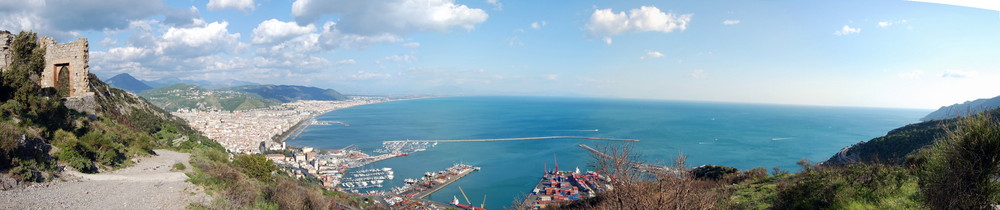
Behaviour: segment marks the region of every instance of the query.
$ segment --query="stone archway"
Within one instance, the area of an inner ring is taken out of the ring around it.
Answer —
[[[67,97],[72,94],[71,79],[71,74],[69,64],[55,64],[55,75],[53,78],[53,85],[56,89],[57,93],[60,97]]]

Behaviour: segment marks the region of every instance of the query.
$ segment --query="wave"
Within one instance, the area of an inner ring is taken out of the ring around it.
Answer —
[[[795,139],[792,137],[782,137],[780,138],[771,138],[772,141],[776,141],[787,140]]]

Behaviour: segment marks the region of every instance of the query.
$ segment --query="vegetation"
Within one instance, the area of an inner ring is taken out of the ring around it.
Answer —
[[[210,205],[200,205],[194,204],[190,208],[199,209],[342,209],[350,207],[365,207],[365,201],[347,194],[327,191],[320,186],[294,178],[287,174],[281,172],[268,160],[261,155],[238,155],[230,161],[227,153],[217,149],[200,149],[193,152],[192,161],[194,172],[188,173],[189,181],[195,184],[205,186],[214,199]]]
[[[962,209],[972,209],[993,208],[989,206],[1000,200],[1000,184],[996,181],[1000,171],[1000,122],[994,117],[986,115],[977,115],[959,120],[960,126],[956,129],[948,131],[948,135],[935,143],[925,154],[926,163],[920,167],[920,187],[927,199],[927,204],[931,207],[937,209],[951,208]]]
[[[169,111],[175,111],[181,109],[216,110],[223,110],[228,111],[254,109],[267,107],[280,103],[276,100],[266,99],[257,94],[238,91],[226,90],[209,90],[193,85],[179,84],[144,91],[139,94],[148,99],[157,106]]]
[[[229,89],[232,90],[256,94],[268,99],[273,99],[285,103],[300,100],[346,100],[347,98],[340,93],[332,89],[324,89],[313,87],[286,85],[248,85],[231,88]]]
[[[37,34],[21,31],[12,44],[14,58],[10,69],[3,72],[0,85],[0,163],[0,172],[22,181],[44,182],[58,176],[60,165],[88,173],[128,166],[130,158],[151,153],[153,149],[162,148],[192,153],[192,171],[189,175],[191,183],[206,186],[216,197],[209,206],[192,205],[191,208],[236,209],[342,209],[352,206],[364,206],[363,201],[345,194],[325,191],[320,186],[296,179],[277,171],[277,167],[261,155],[239,155],[230,160],[230,156],[220,144],[203,136],[191,128],[181,119],[173,116],[136,95],[110,87],[95,76],[90,74],[90,88],[95,94],[94,113],[83,113],[66,108],[57,88],[40,88],[37,81],[43,65],[44,51],[37,44]],[[175,163],[173,170],[186,170],[184,163]]]
[[[984,209],[1000,203],[1000,185],[996,179],[1000,174],[1000,119],[996,117],[997,109],[983,114],[936,123],[937,128],[924,124],[911,125],[894,131],[882,139],[902,138],[900,134],[917,130],[942,130],[945,134],[930,146],[921,148],[913,153],[905,163],[881,163],[877,161],[833,164],[814,164],[807,160],[798,161],[803,170],[797,173],[789,173],[775,168],[770,175],[762,168],[741,171],[719,166],[704,166],[682,171],[679,175],[643,172],[629,166],[624,160],[636,161],[638,156],[621,147],[610,147],[603,149],[614,158],[594,157],[595,168],[618,178],[613,184],[614,190],[598,193],[597,197],[575,202],[561,208],[611,209],[818,209]],[[679,157],[675,167],[684,170],[683,157]]]
[[[37,34],[30,32],[22,32],[17,34],[11,44],[12,58],[10,68],[2,73],[0,88],[0,137],[0,171],[22,181],[46,181],[57,176],[60,166],[67,166],[86,173],[90,173],[127,166],[131,163],[130,158],[149,154],[155,148],[192,149],[196,147],[221,147],[216,143],[202,136],[186,125],[183,120],[173,117],[138,97],[118,89],[110,88],[91,74],[90,87],[94,93],[96,113],[85,113],[70,109],[64,105],[65,87],[41,88],[38,84],[44,65],[44,47],[38,44]],[[175,145],[160,140],[153,136],[183,136],[186,141]]]

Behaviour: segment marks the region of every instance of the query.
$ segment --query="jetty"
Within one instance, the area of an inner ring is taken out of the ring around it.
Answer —
[[[683,173],[681,170],[669,167],[638,163],[625,160],[629,164],[641,171],[656,172],[664,172],[671,175],[675,177],[680,177]],[[618,159],[615,157],[613,157],[595,149],[588,146],[584,144],[579,144],[578,146],[591,152],[603,158],[612,159]]]
[[[404,197],[417,199],[421,199],[451,184],[469,174],[480,169],[481,168],[463,164],[457,164],[443,171],[435,172],[427,172],[424,177],[419,180],[414,180],[398,190],[398,194]]]
[[[623,141],[636,142],[641,141],[636,139],[625,139],[609,138],[593,137],[571,136],[546,136],[542,137],[535,137],[513,138],[484,139],[475,139],[453,140],[398,140],[384,141],[384,143],[398,143],[415,142],[413,143],[422,142],[438,142],[442,143],[449,142],[481,142],[504,141],[514,141],[537,140],[564,139],[582,139],[593,140],[616,141]]]

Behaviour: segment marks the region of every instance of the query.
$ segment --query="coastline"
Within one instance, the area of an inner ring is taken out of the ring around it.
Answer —
[[[299,134],[304,133],[311,123],[316,121],[317,117],[337,110],[367,105],[390,102],[401,101],[414,100],[432,98],[443,97],[441,96],[427,96],[423,97],[403,98],[396,99],[384,98],[381,98],[385,100],[368,103],[354,105],[333,109],[318,113],[311,114],[306,118],[302,120],[282,133],[271,139],[277,143],[281,143],[286,142],[290,140],[296,139],[290,137],[298,135],[292,135],[297,133]]]

